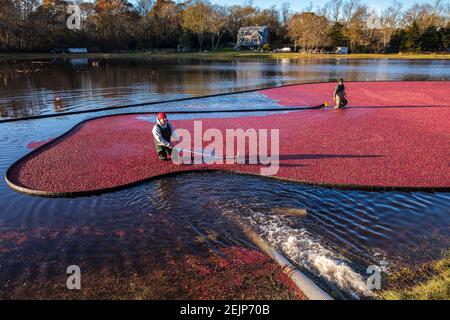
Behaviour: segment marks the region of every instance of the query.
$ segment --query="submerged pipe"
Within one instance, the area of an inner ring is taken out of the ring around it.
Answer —
[[[246,235],[260,250],[279,264],[282,268],[283,272],[289,276],[289,277],[309,300],[333,300],[333,298],[325,292],[303,273],[297,269],[277,250],[272,247],[264,240],[250,227],[239,217],[235,216],[233,220],[240,226]]]
[[[235,95],[273,89],[303,85],[319,84],[324,83],[330,83],[335,81],[328,81],[322,82],[317,81],[313,82],[307,82],[295,83],[244,90],[240,91],[224,92],[201,96],[194,96],[158,101],[150,101],[132,104],[106,107],[87,110],[81,110],[71,111],[53,114],[45,114],[41,115],[15,118],[10,118],[0,119],[0,124],[4,123],[49,118],[81,114],[115,110],[161,104],[211,98],[230,95]],[[211,113],[234,112],[244,112],[267,111],[290,111],[305,109],[317,109],[322,107],[325,105],[321,105],[317,106],[280,108],[267,108],[243,110],[239,109],[235,110],[197,110],[164,111],[167,113],[186,114],[191,113]],[[398,80],[375,80],[369,81],[368,78],[366,82],[397,82]],[[442,82],[447,80],[443,79],[441,80],[427,80],[427,82]],[[416,80],[402,80],[403,82],[414,81],[418,81]],[[392,106],[395,107],[404,107],[402,106]],[[157,113],[155,111],[149,113]]]
[[[200,96],[191,96],[182,98],[178,98],[160,101],[150,101],[132,104],[115,106],[109,106],[100,108],[85,110],[80,110],[32,116],[15,118],[0,119],[0,123],[14,122],[47,118],[51,118],[72,115],[92,113],[138,107],[179,102],[212,98],[231,95],[236,95],[255,92],[272,89],[294,86],[304,84],[314,84],[312,83],[296,83],[294,84],[286,84],[275,86],[228,92],[224,92]],[[164,112],[168,114],[212,113],[237,112],[274,111],[284,111],[304,109],[316,109],[321,106],[316,106],[314,107],[300,107],[278,108],[280,107],[243,110],[239,109],[231,110],[191,110],[169,111]],[[156,113],[156,111],[152,111],[151,113]],[[142,114],[146,112],[138,112]]]

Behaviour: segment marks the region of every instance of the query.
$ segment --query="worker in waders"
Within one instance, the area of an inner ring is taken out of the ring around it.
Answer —
[[[157,116],[156,123],[152,130],[155,146],[160,160],[169,160],[173,147],[171,140],[172,135],[175,129],[168,120],[166,114],[160,111]]]
[[[336,103],[335,109],[342,108],[346,106],[348,102],[347,101],[346,93],[345,91],[344,80],[342,79],[341,78],[335,88],[333,95],[333,99],[337,102]]]

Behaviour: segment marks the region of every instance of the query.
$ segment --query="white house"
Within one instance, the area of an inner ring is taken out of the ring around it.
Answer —
[[[238,31],[237,41],[235,49],[239,50],[243,48],[252,50],[260,48],[266,43],[268,43],[269,39],[269,30],[267,26],[253,26],[247,27],[240,28],[239,33]]]

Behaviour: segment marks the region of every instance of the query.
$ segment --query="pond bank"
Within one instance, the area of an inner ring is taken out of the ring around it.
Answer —
[[[199,52],[182,53],[163,53],[141,52],[119,53],[99,53],[77,54],[63,54],[41,53],[0,53],[0,61],[23,60],[48,59],[61,58],[81,58],[104,59],[170,59],[213,60],[255,59],[265,59],[269,60],[284,59],[302,60],[303,59],[344,59],[348,60],[353,59],[395,59],[418,60],[450,60],[450,54],[364,54],[349,54],[345,55],[339,54],[310,54],[288,53],[261,53],[232,51]]]
[[[393,287],[389,290],[382,292],[381,295],[384,299],[393,300],[450,300],[450,250],[447,250],[443,255],[442,259],[411,268],[405,267],[389,276],[388,280],[393,282]]]

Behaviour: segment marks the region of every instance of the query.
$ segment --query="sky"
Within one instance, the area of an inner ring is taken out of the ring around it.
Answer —
[[[310,6],[312,1],[314,7],[321,6],[330,0],[313,0],[315,1],[307,0],[253,0],[254,5],[260,8],[267,8],[276,5],[279,9],[282,3],[286,2],[290,3],[292,11],[300,11],[300,10]],[[381,10],[388,8],[392,2],[392,0],[361,0],[361,2],[366,4],[372,7],[376,7]],[[233,5],[237,4],[241,5],[245,3],[245,0],[224,0],[220,1],[216,0],[212,0],[211,2],[223,5]],[[398,0],[404,4],[404,7],[408,7],[415,3],[432,3],[432,0]]]

